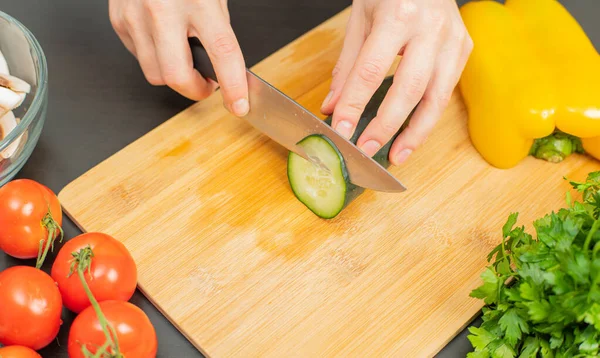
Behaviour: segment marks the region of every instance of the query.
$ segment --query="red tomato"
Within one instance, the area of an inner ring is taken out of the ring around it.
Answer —
[[[138,307],[128,302],[120,301],[104,301],[98,304],[107,321],[115,329],[121,354],[128,358],[146,358],[155,357],[157,352],[157,338],[155,330],[146,314]],[[84,357],[81,346],[86,345],[89,351],[94,354],[97,348],[103,345],[106,341],[106,337],[92,305],[84,310],[76,317],[71,326],[68,339],[68,353],[70,358]]]
[[[47,240],[49,236],[48,226],[62,226],[62,210],[57,197],[49,188],[37,182],[27,179],[20,179],[9,182],[0,188],[0,249],[9,255],[21,259],[29,259],[38,257],[39,244],[41,240]],[[54,235],[51,239],[55,239],[60,233],[59,227],[54,227]],[[53,220],[49,220],[49,212]]]
[[[27,347],[23,346],[18,346],[14,345],[0,348],[0,357],[3,358],[42,358],[40,354],[33,350]]]
[[[108,235],[101,233],[85,233],[74,238],[65,243],[58,253],[52,267],[51,276],[57,283],[62,296],[64,305],[70,310],[77,313],[91,305],[76,270],[69,278],[73,257],[71,253],[75,253],[89,245],[93,252],[90,270],[85,270],[84,277],[92,293],[98,302],[109,300],[115,300],[128,301],[134,293],[137,285],[137,270],[135,262],[128,250],[121,242]]]
[[[38,269],[28,266],[14,266],[0,272],[0,343],[7,345],[21,345],[38,350],[48,345],[57,335],[61,326],[62,298],[54,280],[46,273]]]

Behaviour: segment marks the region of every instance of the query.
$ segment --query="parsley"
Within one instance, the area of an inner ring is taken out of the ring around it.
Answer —
[[[570,181],[571,186],[582,194],[582,201],[572,202],[571,196],[567,193],[567,206],[534,221],[535,237],[525,231],[524,226],[517,226],[518,213],[511,213],[502,229],[502,242],[487,255],[489,264],[481,274],[482,284],[471,292],[470,296],[484,301],[481,327],[470,327],[468,339],[475,351],[468,353],[467,358],[515,358],[540,357],[544,358],[583,357],[600,357],[600,171],[588,174],[585,182]]]

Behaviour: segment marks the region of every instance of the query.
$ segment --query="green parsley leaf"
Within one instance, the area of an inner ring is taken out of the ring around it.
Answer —
[[[536,336],[530,336],[525,339],[519,358],[535,358],[540,349],[540,345],[539,340]]]
[[[540,345],[541,349],[540,350],[540,354],[542,358],[554,358],[554,353],[552,349],[551,349],[548,341],[546,340],[540,340]]]
[[[482,310],[483,322],[479,328],[470,328],[469,339],[475,350],[467,356],[472,358],[519,357],[551,358],[600,357],[600,171],[588,174],[585,182],[570,181],[573,188],[582,194],[582,201],[577,201],[568,193],[566,207],[560,208],[532,221],[535,236],[526,232],[524,226],[517,226],[518,212],[511,212],[501,230],[502,240],[488,255],[488,265],[481,274],[482,283],[470,293],[471,297],[482,299],[485,304]]]
[[[490,343],[496,339],[495,335],[480,327],[469,327],[468,331],[472,334],[467,337],[471,343],[473,347],[477,350],[484,350]]]
[[[593,303],[587,311],[584,316],[584,321],[589,324],[594,326],[597,331],[600,331],[600,304],[596,303]]]
[[[512,347],[516,346],[517,342],[521,339],[523,333],[528,333],[528,325],[523,317],[522,318],[516,308],[511,308],[500,318],[499,323],[500,326],[505,333],[505,339]]]
[[[506,344],[502,344],[494,351],[492,357],[495,358],[513,358],[515,357],[515,353],[513,349],[507,345]]]
[[[502,229],[503,237],[505,238],[509,236],[513,228],[517,221],[518,217],[518,213],[514,212],[516,213],[511,213],[508,218]]]
[[[471,352],[467,353],[466,358],[490,358],[489,352],[487,351],[473,351],[475,352]]]
[[[498,298],[499,280],[493,268],[488,267],[480,276],[484,282],[484,284],[478,288],[472,291],[470,295],[471,297],[483,299],[486,304],[490,304],[496,302]]]
[[[547,300],[539,300],[528,302],[523,304],[528,308],[528,314],[530,319],[534,322],[539,322],[544,320],[550,315],[551,307]]]

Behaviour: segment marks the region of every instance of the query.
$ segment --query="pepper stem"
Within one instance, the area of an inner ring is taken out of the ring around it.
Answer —
[[[565,158],[574,153],[578,153],[583,154],[584,152],[580,137],[576,137],[560,131],[555,131],[555,132],[545,137],[536,139],[533,144],[530,150],[530,155],[538,159],[546,160],[547,162],[558,163],[564,160]]]
[[[64,232],[61,226],[54,219],[51,212],[50,207],[48,207],[48,211],[42,220],[41,225],[48,231],[48,236],[46,240],[40,240],[39,247],[36,264],[36,268],[40,269],[44,262],[49,250],[54,250],[54,243],[58,233],[60,233],[59,237],[59,242],[62,242],[64,236]]]
[[[94,255],[93,251],[89,245],[88,246],[76,252],[72,253],[73,259],[68,277],[76,270],[76,271],[88,298],[98,318],[99,322],[106,337],[106,341],[104,345],[100,347],[96,353],[91,357],[103,357],[105,353],[110,357],[114,357],[123,358],[123,355],[120,353],[119,344],[116,332],[108,322],[84,277],[84,272],[86,268],[91,275],[91,262]],[[111,354],[107,353],[108,347],[112,348],[113,353]],[[89,350],[87,354],[84,349],[84,354],[89,357]]]

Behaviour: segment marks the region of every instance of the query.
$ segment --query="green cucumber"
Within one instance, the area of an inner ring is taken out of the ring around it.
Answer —
[[[329,172],[322,168],[316,163],[311,162],[292,152],[288,154],[287,171],[288,180],[295,197],[317,216],[326,219],[334,218],[355,199],[364,192],[364,188],[355,185],[351,183],[344,159],[334,143],[325,136],[318,134],[307,136],[298,143],[309,156],[317,158],[329,168]],[[375,116],[393,81],[393,76],[386,77],[365,107],[354,133],[350,141],[356,144],[358,139],[367,126]],[[387,169],[390,165],[389,158],[389,152],[396,137],[406,128],[413,113],[413,111],[396,134],[372,158]],[[332,119],[330,115],[324,121],[330,126]]]

